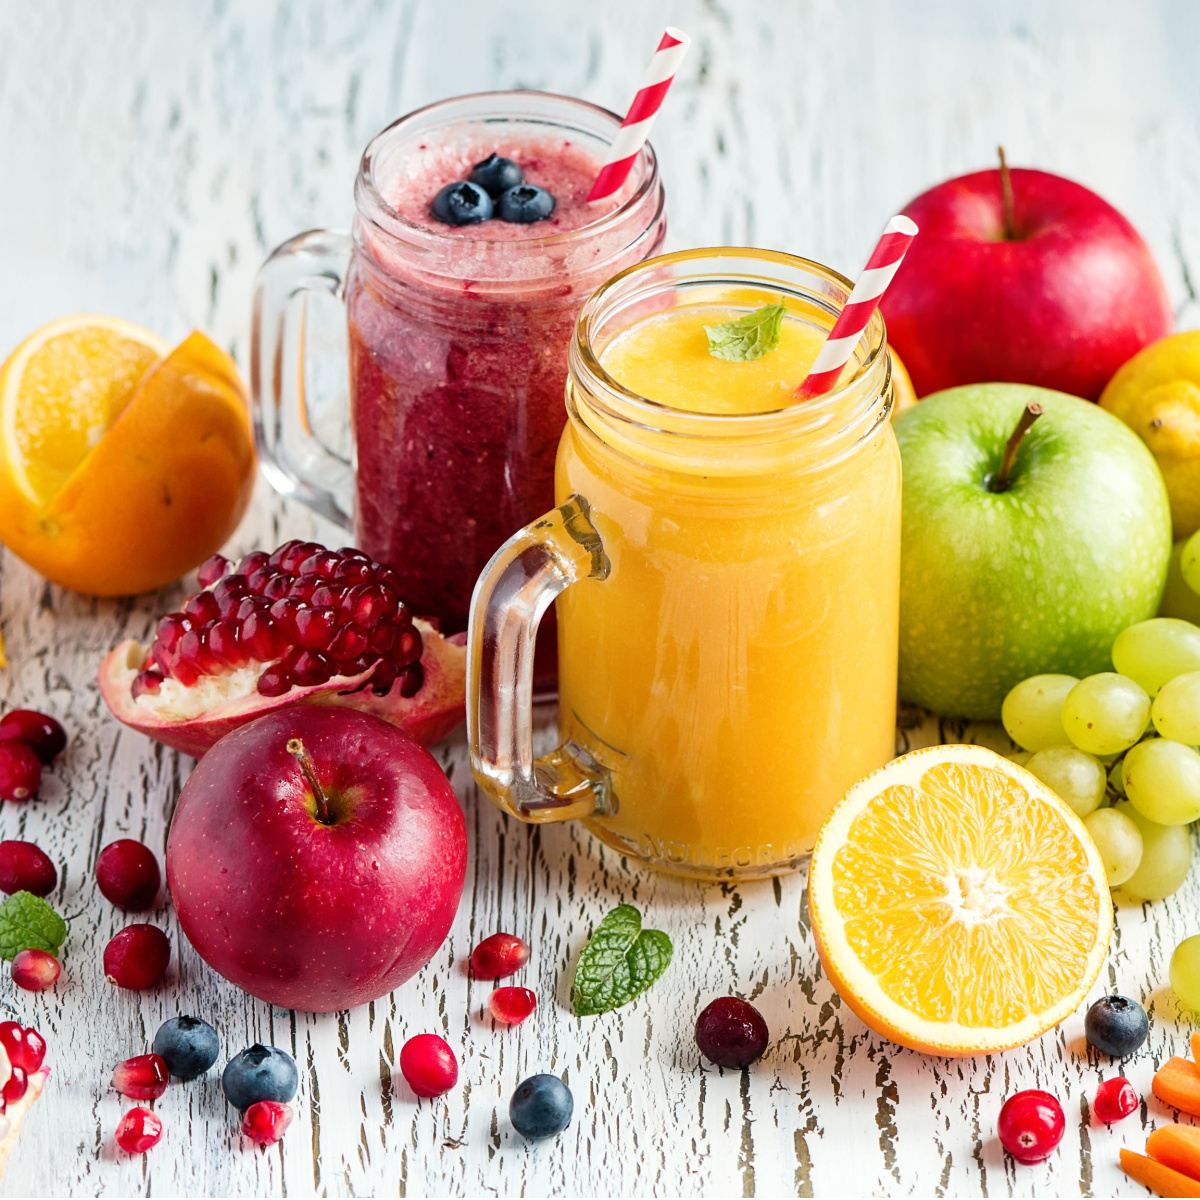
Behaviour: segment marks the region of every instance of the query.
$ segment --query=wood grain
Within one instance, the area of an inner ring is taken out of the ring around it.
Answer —
[[[93,681],[100,656],[122,636],[143,636],[185,588],[124,602],[93,602],[48,586],[9,554],[0,556],[0,616],[12,663],[0,676],[0,708],[30,704],[59,714],[72,740],[35,805],[0,807],[0,835],[27,837],[50,849],[62,872],[56,904],[72,918],[65,982],[46,998],[5,991],[3,1003],[46,1032],[54,1075],[9,1166],[8,1194],[682,1194],[1145,1194],[1118,1172],[1115,1150],[1171,1116],[1155,1100],[1112,1131],[1090,1123],[1087,1097],[1116,1068],[1083,1052],[1081,1013],[1028,1048],[974,1061],[928,1059],[881,1042],[844,1010],[819,970],[805,912],[803,875],[747,887],[699,886],[641,872],[573,827],[525,828],[500,816],[471,786],[461,739],[438,749],[468,812],[472,851],[467,893],[452,934],[431,965],[392,997],[348,1014],[318,1017],[270,1009],[215,978],[182,940],[166,905],[152,917],[172,934],[171,986],[142,996],[103,983],[100,952],[123,919],[96,895],[90,873],[100,846],[119,836],[141,837],[159,852],[188,762],[109,720]],[[348,225],[356,157],[371,134],[409,108],[455,92],[528,85],[623,106],[665,21],[685,26],[696,42],[655,132],[669,195],[672,247],[729,241],[790,249],[854,272],[889,214],[935,180],[989,163],[1000,140],[1014,162],[1056,169],[1096,188],[1132,217],[1161,262],[1183,326],[1200,323],[1199,9],[1187,3],[839,3],[832,0],[609,0],[604,5],[534,0],[202,2],[9,0],[0,9],[0,348],[47,319],[85,308],[123,315],[174,339],[202,326],[246,363],[249,294],[255,269],[272,246],[302,228]],[[120,1155],[111,1138],[122,1104],[107,1085],[113,1063],[145,1048],[161,1020],[184,1011],[213,1020],[231,1053],[258,1039],[291,1049],[302,1070],[297,1122],[281,1145],[263,1152],[242,1143],[215,1073],[156,1102],[167,1135],[145,1159]],[[1103,986],[1150,998],[1151,1042],[1125,1069],[1144,1094],[1155,1062],[1185,1049],[1188,1025],[1166,987],[1166,962],[1177,939],[1195,932],[1200,883],[1194,877],[1175,898],[1121,910]],[[677,960],[664,980],[625,1011],[580,1021],[566,1008],[565,979],[594,922],[617,901],[632,902],[676,941]],[[523,978],[543,1003],[526,1025],[500,1032],[483,1016],[487,991],[464,974],[471,945],[499,928],[527,937],[535,952]],[[759,1005],[774,1035],[768,1057],[745,1075],[702,1066],[689,1030],[702,1004],[731,991]],[[1061,1096],[1070,1119],[1061,1151],[1044,1167],[1014,1168],[992,1134],[1003,1096],[1031,1085]],[[576,1096],[576,1121],[556,1143],[528,1146],[508,1126],[506,1101],[519,1079],[541,1069],[563,1074]],[[398,1074],[397,1052],[408,1035],[439,1031],[459,1050],[463,1085],[442,1101],[417,1101]],[[234,550],[338,532],[260,489]],[[903,744],[1003,735],[925,721],[902,733]]]

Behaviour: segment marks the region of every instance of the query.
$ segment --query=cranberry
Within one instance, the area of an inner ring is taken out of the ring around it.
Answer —
[[[105,975],[111,982],[125,989],[138,990],[151,987],[162,979],[170,959],[170,943],[161,929],[148,924],[133,924],[119,931],[106,946],[103,957]]]
[[[434,1034],[419,1034],[407,1040],[401,1049],[400,1058],[400,1069],[405,1079],[414,1092],[420,1097],[431,1098],[444,1094],[456,1085],[458,1077],[458,1065],[453,1051],[446,1041]]]
[[[132,1057],[114,1067],[112,1082],[114,1089],[123,1095],[132,1099],[157,1099],[166,1092],[169,1080],[168,1068],[164,1059],[155,1052]]]
[[[27,1073],[22,1067],[12,1066],[10,1078],[0,1090],[5,1106],[18,1102],[25,1094],[28,1088],[28,1078]]]
[[[495,1020],[506,1025],[515,1025],[521,1023],[533,1013],[537,1005],[537,999],[534,992],[526,988],[506,986],[494,989],[488,1000],[488,1008]]]
[[[97,858],[95,872],[98,887],[104,897],[119,908],[132,912],[141,912],[153,907],[161,884],[160,870],[154,854],[143,844],[133,839],[120,839],[104,847]]]
[[[17,953],[11,964],[11,975],[15,984],[24,990],[38,992],[43,991],[53,986],[61,975],[61,964],[53,954],[37,948],[27,948]]]
[[[1140,1101],[1138,1095],[1129,1081],[1123,1077],[1116,1077],[1102,1082],[1097,1089],[1093,1103],[1093,1113],[1103,1124],[1111,1124],[1121,1120],[1133,1113],[1140,1107]]]
[[[203,562],[198,570],[198,580],[202,588],[209,588],[229,571],[231,565],[228,559],[219,554],[215,554]]]
[[[470,960],[472,976],[481,979],[497,979],[513,974],[526,964],[530,956],[530,946],[519,938],[506,933],[496,933],[483,940],[473,951]]]
[[[0,890],[8,894],[23,890],[42,897],[49,895],[57,885],[57,872],[52,860],[34,843],[17,840],[0,841]]]
[[[27,1074],[31,1074],[40,1068],[44,1060],[46,1049],[46,1043],[39,1033],[31,1027],[24,1027],[13,1021],[0,1022],[0,1043],[13,1066],[22,1068]]]
[[[116,1141],[121,1148],[132,1155],[144,1153],[157,1144],[162,1137],[163,1127],[161,1120],[152,1112],[145,1108],[139,1106],[131,1109],[122,1116],[116,1128]]]
[[[268,1100],[264,1100],[253,1103],[246,1111],[241,1127],[243,1134],[258,1144],[265,1146],[273,1144],[281,1139],[293,1119],[293,1111],[289,1104]]]
[[[1040,1162],[1047,1158],[1061,1142],[1065,1128],[1065,1117],[1059,1101],[1051,1094],[1040,1090],[1032,1089],[1016,1093],[1003,1104],[998,1121],[998,1133],[1002,1145],[1019,1163],[1030,1164]]]
[[[26,801],[35,795],[40,785],[42,768],[41,760],[32,748],[21,740],[0,740],[0,800],[17,801]]]
[[[754,1006],[736,997],[724,997],[712,1001],[700,1014],[695,1025],[695,1039],[702,1054],[717,1066],[738,1069],[746,1067],[763,1055],[769,1043],[769,1032],[765,1020]]]
[[[62,725],[54,718],[36,711],[18,709],[9,711],[0,720],[0,740],[16,740],[26,743],[37,755],[43,764],[50,764],[65,747],[67,739]]]

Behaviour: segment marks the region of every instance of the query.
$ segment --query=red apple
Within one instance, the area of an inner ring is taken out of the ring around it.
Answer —
[[[433,757],[398,728],[374,716],[325,704],[278,711],[231,732],[208,752],[182,788],[169,836],[166,859],[168,887],[183,931],[202,958],[220,974],[259,999],[284,1007],[310,1011],[344,1010],[377,998],[403,983],[431,959],[450,929],[463,889],[467,856],[465,821],[455,793]]]
[[[881,304],[890,341],[905,362],[919,396],[961,385],[985,382],[1023,382],[1095,400],[1113,373],[1139,349],[1171,331],[1173,317],[1163,280],[1146,244],[1127,220],[1097,194],[1070,180],[1039,170],[1011,169],[1011,214],[1007,214],[1001,170],[982,171],[950,180],[920,195],[903,210],[921,229]]]

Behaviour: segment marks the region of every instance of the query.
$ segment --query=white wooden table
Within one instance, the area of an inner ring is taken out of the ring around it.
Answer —
[[[438,749],[466,807],[472,851],[466,895],[452,934],[428,969],[386,1000],[341,1016],[298,1015],[253,1001],[210,972],[181,938],[167,905],[152,916],[172,933],[170,986],[139,995],[104,984],[100,951],[124,919],[97,896],[90,873],[99,847],[119,836],[141,837],[159,852],[188,762],[109,719],[93,682],[100,655],[124,635],[144,636],[185,589],[125,602],[94,602],[48,586],[10,555],[0,555],[0,619],[13,663],[0,674],[0,708],[30,705],[59,714],[71,745],[32,806],[0,805],[0,835],[37,840],[60,864],[59,908],[73,916],[62,985],[37,999],[0,984],[0,1000],[45,1031],[54,1073],[1,1186],[9,1194],[847,1194],[1144,1194],[1115,1169],[1116,1150],[1171,1116],[1154,1101],[1112,1132],[1089,1123],[1088,1096],[1109,1068],[1083,1052],[1081,1013],[1030,1047],[982,1060],[926,1059],[877,1039],[842,1008],[822,974],[807,924],[803,875],[750,887],[698,886],[640,872],[572,827],[527,828],[502,818],[470,785],[461,738]],[[371,134],[406,109],[455,92],[528,85],[623,106],[664,22],[684,25],[696,43],[658,128],[674,247],[732,241],[789,249],[855,272],[888,214],[933,181],[990,164],[999,140],[1015,162],[1057,170],[1093,186],[1131,216],[1158,255],[1184,326],[1200,323],[1200,7],[1189,3],[839,3],[835,0],[559,0],[378,0],[349,3],[2,0],[0,29],[0,355],[41,322],[80,309],[121,314],[175,339],[200,326],[246,362],[249,293],[255,268],[274,244],[308,226],[348,225],[356,157]],[[243,1147],[216,1078],[174,1087],[155,1105],[167,1128],[162,1144],[143,1159],[117,1153],[111,1138],[122,1104],[107,1085],[113,1063],[143,1050],[163,1018],[187,1011],[214,1021],[230,1053],[258,1039],[291,1049],[302,1073],[296,1124],[276,1149]],[[1145,999],[1153,1018],[1149,1045],[1126,1072],[1146,1092],[1154,1064],[1184,1047],[1187,1030],[1166,985],[1166,959],[1178,938],[1197,931],[1200,877],[1157,906],[1122,908],[1102,984]],[[601,913],[628,900],[674,939],[678,957],[665,980],[627,1010],[580,1022],[566,1007],[568,968]],[[464,973],[471,945],[499,928],[524,936],[535,948],[524,980],[542,999],[537,1015],[515,1030],[496,1031],[482,1014],[487,992]],[[706,1000],[732,991],[756,1002],[773,1031],[768,1056],[745,1075],[702,1066],[690,1030]],[[1002,1097],[1024,1086],[1048,1087],[1064,1100],[1069,1124],[1060,1152],[1044,1167],[1014,1168],[993,1136]],[[576,1096],[576,1121],[557,1142],[529,1146],[507,1124],[507,1098],[521,1077],[544,1070],[563,1074]],[[416,1101],[396,1070],[402,1041],[426,1029],[442,1033],[459,1051],[463,1084],[442,1101]],[[261,488],[233,550],[335,532]],[[910,737],[960,739],[965,731],[929,723]]]

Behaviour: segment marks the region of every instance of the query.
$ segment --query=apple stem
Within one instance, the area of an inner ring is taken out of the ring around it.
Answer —
[[[997,147],[1000,165],[999,167],[1004,219],[1004,234],[1006,240],[1014,240],[1016,235],[1013,191],[1010,174],[1003,145]]]
[[[1000,467],[989,483],[989,490],[996,494],[1008,490],[1011,470],[1019,447],[1027,432],[1044,411],[1041,404],[1031,401],[1025,407],[1013,432],[1007,440],[1003,453]]]
[[[332,820],[328,799],[319,781],[313,764],[300,738],[290,738],[285,749],[296,759],[313,795],[316,807],[316,818],[320,823],[328,825]]]

